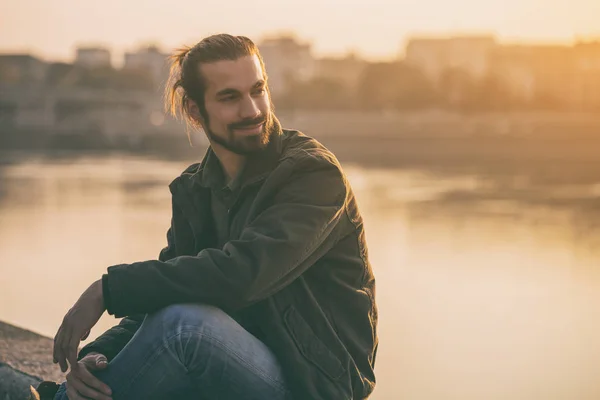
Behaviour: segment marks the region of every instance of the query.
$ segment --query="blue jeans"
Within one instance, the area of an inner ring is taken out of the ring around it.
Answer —
[[[196,304],[181,304],[167,307],[147,316],[134,336],[121,352],[110,362],[106,370],[99,371],[94,374],[113,390],[112,400],[127,399],[262,399],[283,400],[291,397],[287,390],[279,363],[267,346],[247,331],[226,313],[215,307]],[[66,387],[63,382],[54,400],[67,400]]]

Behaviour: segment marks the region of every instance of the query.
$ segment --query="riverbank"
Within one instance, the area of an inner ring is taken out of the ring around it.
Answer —
[[[316,138],[333,151],[342,163],[381,168],[414,168],[436,172],[458,174],[477,174],[497,176],[525,176],[533,182],[564,184],[598,182],[600,178],[600,159],[597,155],[600,144],[600,116],[588,114],[517,113],[460,114],[415,112],[409,113],[323,112],[281,112],[280,118],[284,126],[298,129]],[[43,132],[33,133],[0,132],[0,149],[25,153],[82,155],[119,153],[164,159],[196,161],[204,154],[206,142],[199,142],[191,148],[181,126],[168,134],[143,134],[134,132],[111,141],[96,134],[80,132],[76,135],[49,135]],[[18,139],[20,145],[10,146],[12,140]],[[195,133],[192,138],[198,139],[202,134]]]

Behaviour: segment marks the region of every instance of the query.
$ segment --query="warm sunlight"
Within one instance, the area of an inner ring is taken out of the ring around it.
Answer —
[[[5,1],[0,6],[0,49],[27,50],[42,56],[71,58],[74,44],[105,44],[121,52],[141,42],[156,41],[168,47],[174,47],[185,41],[193,41],[204,35],[224,31],[250,36],[254,39],[274,31],[292,31],[315,42],[315,50],[319,53],[342,53],[355,49],[368,58],[393,58],[410,35],[424,33],[491,32],[509,41],[518,39],[532,41],[570,41],[577,37],[600,36],[600,1],[594,0],[455,0],[379,0],[363,1],[315,0],[293,1],[265,0],[232,0],[228,2],[145,0],[89,2],[73,0],[57,0],[49,3],[37,0]]]
[[[215,398],[223,399],[316,400],[600,400],[600,75],[600,0],[103,0],[0,0],[0,399],[61,400],[100,398],[107,400]]]

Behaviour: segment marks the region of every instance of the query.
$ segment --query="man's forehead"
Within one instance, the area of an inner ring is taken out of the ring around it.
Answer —
[[[264,80],[263,74],[259,59],[256,55],[252,55],[239,58],[235,60],[222,60],[210,63],[206,63],[200,64],[199,68],[207,84],[207,90],[213,91],[217,91],[228,88],[243,90],[251,88],[257,81]]]

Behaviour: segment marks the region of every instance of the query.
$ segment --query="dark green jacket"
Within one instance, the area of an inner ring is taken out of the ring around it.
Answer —
[[[170,184],[172,195],[172,223],[167,235],[168,246],[161,251],[159,259],[109,267],[103,278],[107,312],[124,320],[81,350],[80,357],[92,351],[101,352],[111,359],[127,344],[139,326],[143,316],[171,304],[192,302],[210,304],[251,321],[258,329],[261,338],[280,360],[288,385],[297,399],[364,399],[371,393],[375,384],[374,365],[377,348],[377,314],[374,277],[369,263],[362,220],[351,188],[334,155],[315,140],[296,131],[278,129],[266,150],[248,162],[239,196],[230,211],[230,241],[221,248],[215,248],[215,238],[210,203],[210,189],[204,186],[201,178],[206,159],[191,166]]]

